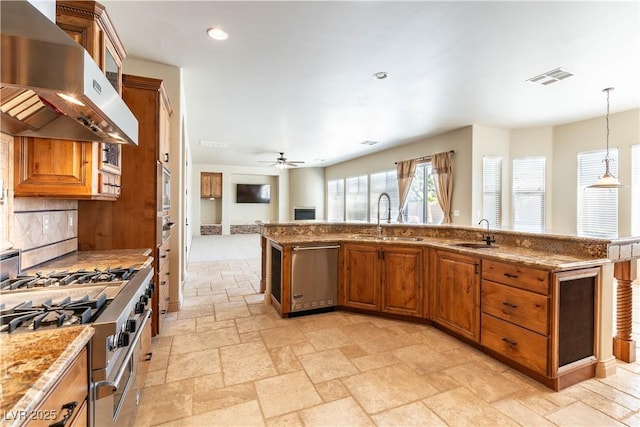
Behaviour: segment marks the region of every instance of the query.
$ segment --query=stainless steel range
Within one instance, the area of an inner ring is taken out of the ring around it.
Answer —
[[[10,251],[0,255],[0,333],[27,333],[31,331],[81,324],[89,324],[96,330],[91,342],[91,388],[90,423],[95,426],[130,425],[134,422],[144,375],[143,362],[150,360],[151,317],[150,300],[154,290],[152,268],[135,269],[131,267],[69,271],[40,272],[33,275],[19,275],[19,251]]]

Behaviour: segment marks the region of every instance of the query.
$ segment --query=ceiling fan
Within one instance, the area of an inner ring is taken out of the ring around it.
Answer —
[[[270,161],[261,161],[259,162],[270,163],[272,164],[269,166],[274,166],[279,169],[285,169],[291,167],[297,167],[301,164],[303,164],[306,162],[302,161],[298,161],[288,160],[288,159],[284,157],[284,152],[279,152],[280,156],[276,158],[275,163]]]

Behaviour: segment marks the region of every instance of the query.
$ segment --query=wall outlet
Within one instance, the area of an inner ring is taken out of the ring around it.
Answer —
[[[49,231],[49,217],[48,215],[44,215],[42,219],[42,232],[43,234],[47,234]]]
[[[68,212],[68,216],[67,221],[69,230],[70,229],[72,229],[74,224],[74,219],[73,214],[72,212]]]
[[[459,217],[460,215],[460,211],[458,210],[454,210],[453,213],[454,217]]]

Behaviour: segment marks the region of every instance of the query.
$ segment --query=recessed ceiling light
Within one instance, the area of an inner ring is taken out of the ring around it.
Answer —
[[[223,41],[228,39],[229,37],[228,33],[220,28],[214,27],[212,27],[207,30],[207,34],[213,39],[220,41]]]
[[[382,80],[387,78],[388,77],[388,73],[386,72],[378,72],[373,75],[373,76],[375,79]]]

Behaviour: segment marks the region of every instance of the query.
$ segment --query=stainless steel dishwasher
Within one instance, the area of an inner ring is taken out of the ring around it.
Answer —
[[[291,284],[291,312],[297,312],[337,306],[338,256],[339,245],[325,245],[323,246],[293,246],[292,251]]]

